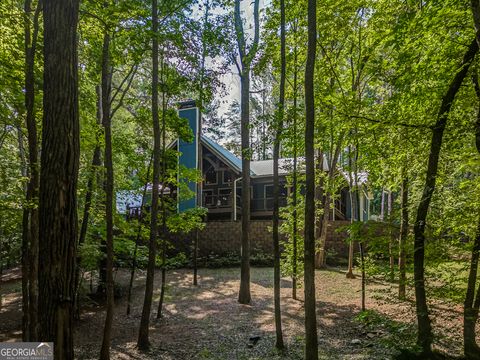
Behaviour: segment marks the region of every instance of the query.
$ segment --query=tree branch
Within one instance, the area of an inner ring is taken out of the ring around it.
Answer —
[[[410,124],[402,122],[385,121],[368,117],[367,116],[359,115],[354,115],[342,113],[340,111],[340,114],[344,116],[349,118],[365,120],[371,122],[380,124],[388,126],[400,126],[410,128],[423,129],[427,129],[432,130],[433,126],[429,125],[415,124]]]
[[[131,74],[130,78],[127,85],[125,89],[122,93],[121,97],[117,105],[111,112],[111,119],[113,116],[119,108],[123,105],[123,101],[126,94],[131,86],[132,82],[138,67],[136,64],[132,69],[134,69],[134,70]]]
[[[240,0],[235,0],[234,15],[235,29],[238,47],[240,59],[240,61],[243,66],[245,59],[245,57],[244,59],[246,49],[245,48],[245,39],[242,18],[241,20],[240,5]]]
[[[119,92],[123,91],[123,89],[122,89],[125,83],[135,69],[135,73],[138,66],[135,62],[127,74],[122,80],[119,86],[116,90],[116,91],[113,95],[110,101],[110,104],[113,104],[114,101]],[[112,72],[113,74],[113,71]]]

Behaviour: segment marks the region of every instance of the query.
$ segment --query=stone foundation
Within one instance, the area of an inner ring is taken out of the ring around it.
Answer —
[[[204,229],[198,232],[199,256],[204,257],[213,254],[218,256],[222,256],[234,254],[240,254],[241,248],[241,221],[208,221]],[[273,248],[271,228],[272,224],[271,220],[251,220],[250,226],[251,254],[257,253],[272,254]],[[339,228],[349,224],[349,221],[330,221],[328,224],[326,245],[327,253],[334,255],[334,257],[344,258],[348,257],[348,245],[345,240],[348,236],[345,231],[338,231]],[[189,234],[171,234],[170,239],[175,248],[171,251],[175,253],[183,252],[188,255],[191,251],[195,233]]]

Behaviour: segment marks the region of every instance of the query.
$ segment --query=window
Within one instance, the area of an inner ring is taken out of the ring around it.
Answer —
[[[242,194],[242,190],[241,185],[239,188],[238,186],[236,190],[237,192],[236,196],[241,198]],[[254,197],[254,191],[253,186],[250,186],[250,198],[253,199]]]
[[[265,198],[272,198],[273,196],[273,185],[265,185]]]
[[[204,175],[205,181],[204,179],[205,184],[210,185],[218,184],[217,183],[217,172],[214,167],[212,163],[211,163],[207,160],[204,159],[203,162]]]
[[[273,198],[274,194],[273,193],[273,185],[265,185],[265,198]],[[282,184],[280,184],[279,187],[279,197],[286,197],[287,195],[287,188]]]
[[[233,180],[233,173],[228,170],[224,170],[223,173],[223,182],[224,184],[228,184],[232,182]]]
[[[265,190],[263,199],[259,199],[259,203],[263,201],[263,206],[265,210],[272,210],[273,208],[273,200],[274,196],[273,189],[273,185],[265,185],[264,190]],[[280,184],[279,187],[279,206],[282,207],[287,205],[287,193],[288,189],[283,185],[285,184]]]
[[[230,206],[231,202],[231,198],[232,190],[228,188],[229,189],[219,189],[218,192],[218,200],[217,202],[218,206]]]
[[[213,190],[203,190],[203,202],[205,206],[214,206],[215,204],[215,199],[213,195]]]

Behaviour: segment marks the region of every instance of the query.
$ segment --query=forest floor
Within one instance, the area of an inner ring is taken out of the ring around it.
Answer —
[[[273,317],[273,290],[272,286],[273,270],[269,268],[252,268],[251,275],[252,305],[238,305],[239,268],[222,269],[199,269],[199,286],[192,286],[192,271],[187,269],[171,270],[167,275],[168,283],[162,320],[155,319],[159,295],[160,271],[155,276],[155,301],[150,330],[151,352],[147,354],[138,352],[135,347],[143,301],[145,272],[139,272],[134,284],[132,313],[126,316],[126,295],[117,301],[112,334],[112,359],[302,359],[304,338],[303,315],[303,289],[298,290],[299,301],[291,299],[291,280],[282,279],[282,315],[284,335],[287,348],[285,352],[279,353],[274,349],[275,333]],[[319,351],[320,359],[388,359],[398,354],[398,349],[412,346],[415,340],[415,313],[412,290],[407,293],[408,300],[403,302],[396,300],[397,286],[379,279],[369,281],[367,287],[367,313],[360,314],[360,278],[346,280],[344,268],[330,268],[316,272]],[[462,353],[462,308],[460,304],[435,300],[431,304],[436,349],[453,356]],[[77,323],[75,331],[75,350],[77,359],[97,359],[103,334],[104,308],[91,302],[82,308],[81,320]],[[0,341],[16,341],[21,337],[21,285],[18,278],[13,277],[2,284],[3,304],[0,314]],[[129,275],[127,270],[118,270],[115,275],[117,283],[126,288]],[[250,341],[250,337],[260,337],[256,344]]]

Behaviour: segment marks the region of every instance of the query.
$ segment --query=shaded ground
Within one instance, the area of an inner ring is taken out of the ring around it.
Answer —
[[[156,291],[150,331],[152,350],[149,354],[141,354],[135,348],[144,290],[145,272],[138,273],[134,286],[132,314],[126,317],[126,304],[125,297],[117,301],[113,328],[112,359],[301,359],[303,348],[303,302],[291,300],[291,282],[284,278],[282,282],[283,327],[287,346],[286,352],[280,355],[274,348],[274,337],[272,287],[273,272],[271,268],[252,268],[252,306],[238,305],[239,269],[200,269],[199,287],[192,287],[191,270],[172,270],[167,274],[168,284],[164,315],[160,321],[155,319],[157,302],[159,295]],[[317,272],[317,296],[319,348],[321,359],[389,359],[396,353],[398,347],[411,346],[415,338],[415,320],[414,305],[412,301],[400,302],[395,300],[396,286],[380,281],[371,281],[368,285],[367,308],[371,311],[360,315],[360,278],[350,280],[345,278],[345,271],[334,268]],[[436,301],[431,304],[437,338],[435,344],[437,348],[452,355],[461,353],[462,310],[460,305]],[[78,359],[97,359],[102,337],[104,314],[103,308],[92,303],[82,309],[82,320],[76,326],[76,352]],[[19,339],[21,322],[20,282],[14,279],[2,285],[3,305],[0,314],[0,341],[12,341]],[[123,286],[127,285],[128,271],[121,270],[116,273],[116,281]],[[260,336],[258,343],[251,348],[249,341],[250,336]],[[160,285],[159,273],[156,277],[156,288]],[[303,298],[303,290],[298,289],[299,298]],[[409,299],[413,299],[413,293],[408,293]]]

